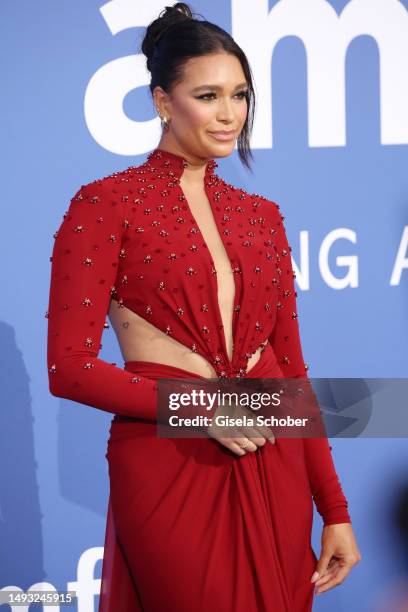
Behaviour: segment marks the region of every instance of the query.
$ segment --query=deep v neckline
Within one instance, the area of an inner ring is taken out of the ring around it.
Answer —
[[[203,181],[203,189],[208,201],[214,222],[231,268],[233,274],[234,292],[232,315],[230,324],[231,328],[232,347],[231,360],[228,354],[224,326],[222,318],[221,309],[218,297],[219,292],[218,279],[218,273],[212,253],[210,249],[187,197],[181,184],[181,179],[185,168],[189,165],[187,160],[182,156],[157,147],[153,153],[159,152],[170,164],[176,162],[179,170],[174,178],[177,185],[179,199],[184,202],[192,224],[200,231],[201,241],[208,259],[209,267],[211,266],[211,278],[213,281],[212,289],[215,293],[215,297],[213,301],[216,309],[216,325],[221,346],[224,362],[230,372],[233,368],[235,363],[237,342],[238,318],[236,308],[239,298],[239,293],[235,277],[232,258],[227,244],[223,237],[223,229],[219,218],[220,208],[214,205],[217,197],[211,189],[214,181],[219,179],[214,171],[218,164],[214,159],[209,159],[206,164]]]
[[[238,288],[235,278],[232,260],[223,237],[217,213],[214,209],[210,195],[207,190],[206,181],[204,177],[204,194],[207,198],[209,207],[219,239],[224,249],[232,274],[234,289],[234,294],[232,304],[232,312],[229,323],[231,331],[232,347],[231,354],[231,358],[229,358],[225,333],[225,328],[222,317],[221,308],[219,300],[219,281],[220,273],[216,267],[214,258],[211,250],[198,221],[197,215],[193,210],[185,191],[182,186],[180,177],[178,187],[185,203],[191,220],[198,229],[199,229],[203,246],[206,252],[213,270],[210,278],[214,279],[214,286],[215,296],[214,303],[216,306],[217,326],[220,331],[220,337],[223,354],[230,370],[233,366],[235,357],[234,352],[236,344],[236,324],[235,309],[238,299]]]

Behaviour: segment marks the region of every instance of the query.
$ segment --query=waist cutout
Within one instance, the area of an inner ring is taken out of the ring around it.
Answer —
[[[174,366],[154,362],[139,360],[141,361],[126,361],[124,365],[125,370],[153,380],[160,378],[188,378],[204,380],[208,378],[196,373]],[[245,374],[244,378],[283,378],[283,374],[274,351],[269,341],[261,353],[259,358],[255,365]],[[118,415],[115,415],[113,422],[140,422],[140,419]]]
[[[153,362],[140,360],[141,361],[126,361],[124,365],[124,369],[147,378],[155,380],[158,378],[192,378],[205,380],[207,378],[197,373],[175,366]],[[270,343],[268,342],[261,353],[259,359],[255,364],[244,376],[244,378],[259,378],[274,377],[278,378],[283,376],[282,372],[279,366],[276,356]]]

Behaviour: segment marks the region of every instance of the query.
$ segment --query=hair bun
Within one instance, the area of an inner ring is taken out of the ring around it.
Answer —
[[[168,29],[176,24],[193,18],[192,12],[189,6],[186,3],[178,2],[172,6],[166,6],[160,14],[158,18],[153,21],[148,27],[141,47],[142,52],[147,58],[147,67],[150,71],[150,60],[158,43]]]

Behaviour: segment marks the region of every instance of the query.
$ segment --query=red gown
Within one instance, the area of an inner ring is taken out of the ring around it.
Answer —
[[[202,377],[181,368],[144,361],[126,362],[123,369],[98,357],[102,333],[112,298],[212,363],[218,377],[308,377],[300,342],[291,254],[278,205],[262,196],[230,185],[215,173],[216,161],[207,161],[204,184],[220,234],[234,272],[233,355],[228,357],[217,295],[216,269],[179,182],[187,161],[179,155],[157,148],[139,165],[82,186],[73,197],[57,234],[53,250],[48,320],[48,362],[50,393],[113,413],[107,452],[110,486],[99,612],[304,612],[311,610],[314,588],[310,581],[317,559],[311,545],[313,501],[325,524],[351,522],[347,503],[336,472],[327,438],[277,438],[275,445],[268,444],[239,457],[211,438],[161,438],[156,435],[157,378],[165,377]],[[269,342],[254,367],[247,371],[248,359],[267,338]]]

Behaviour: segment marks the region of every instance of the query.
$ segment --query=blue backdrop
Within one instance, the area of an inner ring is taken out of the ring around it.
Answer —
[[[24,590],[39,582],[59,590],[80,588],[82,612],[97,610],[108,493],[106,443],[112,415],[49,395],[46,362],[47,309],[53,236],[74,193],[82,184],[143,161],[159,141],[160,127],[148,92],[144,58],[137,54],[144,27],[166,4],[149,0],[80,1],[16,0],[1,3],[2,127],[2,291],[0,327],[1,354],[0,469],[0,589],[11,584]],[[229,30],[248,55],[255,77],[258,105],[252,146],[256,161],[253,176],[242,166],[236,153],[220,161],[218,171],[228,182],[277,201],[283,212],[297,272],[299,317],[305,358],[311,377],[407,377],[408,180],[407,165],[408,125],[408,0],[301,0],[201,1],[191,2],[193,10]],[[407,574],[407,547],[394,517],[407,485],[408,447],[406,439],[332,439],[333,456],[346,495],[363,559],[342,586],[316,597],[315,609],[376,611],[393,609],[383,603]],[[112,328],[104,331],[102,358],[123,364]],[[320,549],[321,520],[317,513],[312,540],[317,555]]]

